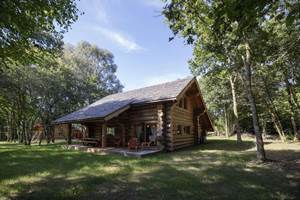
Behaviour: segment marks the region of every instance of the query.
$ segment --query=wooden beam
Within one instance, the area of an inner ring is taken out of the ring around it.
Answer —
[[[67,141],[67,143],[70,144],[72,143],[72,125],[70,122],[68,125]]]
[[[105,120],[106,121],[107,121],[115,117],[116,117],[122,113],[130,108],[130,105],[128,105],[110,114],[104,118]]]
[[[126,140],[125,136],[126,138],[125,131],[125,125],[122,123],[120,127],[121,127],[121,142],[123,147],[124,147],[126,146],[125,142],[126,144]]]
[[[161,104],[160,103],[157,107],[157,120],[158,118],[157,123],[157,136],[161,137],[163,134],[163,113],[164,115],[163,110],[163,105]]]
[[[107,144],[107,140],[106,142],[107,138],[107,128],[106,123],[105,121],[102,125],[102,129],[101,133],[102,137],[102,141],[101,139],[102,145],[101,144],[102,148],[105,148]]]

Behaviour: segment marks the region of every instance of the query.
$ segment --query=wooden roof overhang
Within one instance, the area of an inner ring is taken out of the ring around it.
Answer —
[[[119,109],[115,111],[104,117],[98,117],[81,119],[73,120],[68,120],[60,122],[55,122],[55,121],[51,124],[61,124],[78,123],[78,124],[85,123],[94,122],[96,121],[101,123],[101,122],[103,123],[112,119],[119,116],[121,114],[126,111],[132,107],[135,107],[147,105],[156,103],[169,102],[176,101],[176,98],[165,98],[167,99],[163,99],[152,101],[141,102],[130,104]]]
[[[130,105],[127,105],[122,108],[115,111],[104,117],[100,117],[88,118],[73,120],[68,120],[60,122],[55,122],[54,120],[53,124],[60,124],[77,123],[85,123],[97,121],[98,122],[103,122],[103,123],[119,115],[124,112],[130,108]]]

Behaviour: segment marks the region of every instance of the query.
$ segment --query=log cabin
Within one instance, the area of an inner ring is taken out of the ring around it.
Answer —
[[[182,148],[203,143],[205,141],[207,131],[214,131],[213,126],[208,111],[204,102],[202,96],[198,82],[194,76],[174,81],[124,92],[109,95],[79,110],[62,117],[54,121],[55,126],[64,126],[66,131],[71,134],[72,124],[80,124],[86,127],[87,133],[86,134],[88,138],[94,138],[99,141],[98,146],[103,148],[114,145],[113,139],[119,138],[121,147],[126,147],[130,138],[136,138],[139,143],[153,141],[153,145],[159,146],[167,151],[172,151]],[[71,142],[71,138],[69,138],[69,143]]]

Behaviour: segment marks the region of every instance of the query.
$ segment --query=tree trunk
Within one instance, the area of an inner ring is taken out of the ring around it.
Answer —
[[[217,136],[220,136],[220,133],[217,126],[215,126],[215,131]]]
[[[51,134],[49,130],[49,125],[47,124],[43,125],[45,126],[45,132],[46,130],[45,134],[46,132],[46,137],[47,143],[48,145],[51,141],[51,135],[49,134]]]
[[[235,83],[235,79],[231,74],[230,78],[230,82],[232,95],[233,105],[234,121],[234,132],[236,133],[237,137],[237,142],[240,143],[242,142],[241,134],[240,130],[239,119],[237,108],[237,103],[236,92]]]
[[[71,144],[72,142],[72,124],[68,124],[68,129],[67,140],[67,144]]]
[[[269,107],[269,111],[271,115],[272,120],[274,124],[275,128],[279,135],[282,142],[285,142],[286,139],[285,134],[283,130],[282,125],[277,114],[273,108],[271,107]]]
[[[262,125],[262,135],[265,140],[267,133],[266,125],[267,125],[265,120],[263,120]]]
[[[226,138],[229,138],[229,134],[228,121],[228,116],[226,106],[225,104],[224,109],[224,118],[225,128],[225,132]]]
[[[42,132],[40,132],[39,135],[39,145],[43,144],[42,143],[43,137],[44,137],[44,133]]]
[[[252,120],[254,131],[256,138],[257,154],[257,158],[262,161],[266,161],[266,156],[264,148],[264,144],[263,142],[262,135],[259,129],[258,118],[256,104],[253,94],[252,88],[252,84],[251,75],[252,77],[250,58],[250,47],[247,41],[245,44],[246,52],[245,58],[243,55],[243,59],[245,71],[245,84],[247,96],[250,106],[252,114]]]
[[[268,110],[271,116],[272,121],[276,130],[279,135],[280,138],[282,142],[285,142],[286,138],[280,119],[277,113],[278,113],[276,107],[273,102],[273,99],[271,95],[270,90],[266,81],[264,80],[266,79],[262,79],[262,81],[264,84],[265,95],[266,97],[265,99]]]
[[[290,117],[293,131],[295,140],[300,140],[300,134],[297,127],[295,119],[296,115],[295,111],[298,111],[298,106],[295,97],[293,97],[292,86],[289,81],[287,75],[285,75],[286,90],[288,95],[288,101],[290,109]]]
[[[22,137],[25,145],[27,145],[26,129],[26,127],[25,121],[23,118],[22,123]]]

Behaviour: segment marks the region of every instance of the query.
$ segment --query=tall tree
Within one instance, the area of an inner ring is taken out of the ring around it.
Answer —
[[[266,57],[262,56],[260,50],[264,50],[269,38],[267,33],[264,29],[264,23],[280,16],[283,22],[289,26],[299,24],[299,11],[297,7],[300,3],[295,1],[279,1],[275,2],[269,1],[254,1],[250,0],[242,1],[238,0],[226,1],[216,0],[212,1],[186,0],[171,0],[166,3],[163,13],[168,21],[169,26],[175,35],[179,34],[186,38],[187,43],[195,45],[194,51],[202,52],[205,55],[212,56],[217,59],[216,63],[225,61],[223,57],[234,55],[234,61],[242,62],[242,69],[243,85],[245,89],[252,114],[252,121],[254,132],[256,136],[257,152],[257,159],[264,161],[266,158],[261,132],[260,132],[256,100],[253,90],[253,79],[255,75],[255,70],[261,63],[265,63]]]
[[[237,91],[236,87],[237,77],[238,79],[237,75],[230,75],[229,79],[230,81],[231,90],[232,96],[233,105],[234,121],[234,130],[236,134],[238,143],[242,142],[241,133],[240,129],[239,118],[237,102]]]
[[[52,56],[62,47],[62,36],[63,34],[73,22],[77,20],[77,15],[78,11],[75,0],[54,0],[50,1],[14,0],[1,0],[0,3],[0,70],[5,66],[6,66],[10,63],[16,62],[24,65],[42,61],[45,55]]]
[[[115,74],[117,66],[114,62],[112,54],[108,51],[97,47],[84,41],[75,47],[66,47],[64,53],[61,58],[54,59],[46,59],[38,65],[9,65],[9,67],[4,69],[0,76],[0,118],[5,119],[5,123],[0,125],[9,127],[9,133],[11,140],[17,140],[23,143],[30,144],[33,125],[37,122],[41,122],[44,126],[45,133],[41,136],[46,136],[47,142],[50,142],[52,138],[51,123],[53,120],[60,116],[78,109],[104,96],[121,91],[123,87]]]

